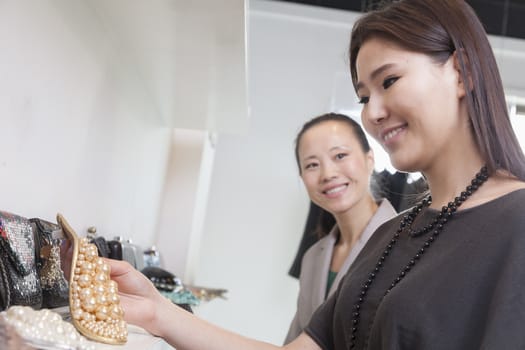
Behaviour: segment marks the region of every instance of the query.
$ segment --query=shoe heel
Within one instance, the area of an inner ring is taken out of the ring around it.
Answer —
[[[95,245],[90,243],[86,238],[79,238],[60,212],[57,216],[57,222],[64,234],[71,242],[73,249],[69,282],[69,305],[73,324],[80,333],[89,339],[108,344],[117,345],[127,343],[127,325],[123,318],[124,313],[121,307],[117,284],[110,279],[110,267],[98,255],[98,251]]]

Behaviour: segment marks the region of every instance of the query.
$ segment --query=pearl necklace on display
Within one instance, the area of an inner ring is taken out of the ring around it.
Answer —
[[[468,199],[488,178],[488,169],[484,165],[464,191],[452,201],[442,208],[438,215],[427,225],[419,229],[412,228],[413,223],[420,212],[431,204],[432,200],[430,195],[417,204],[410,212],[403,216],[398,228],[380,256],[373,270],[369,273],[368,278],[361,286],[358,298],[353,307],[350,337],[350,349],[355,349],[360,318],[360,309],[373,282],[384,265],[384,263],[391,252],[402,232],[405,231],[412,237],[417,237],[432,232],[421,247],[417,252],[401,271],[384,293],[383,298],[398,284],[422,257],[427,250],[440,234],[444,226],[452,217],[460,205]]]
[[[89,343],[86,338],[79,334],[72,324],[63,320],[61,316],[56,312],[47,309],[35,310],[27,306],[12,306],[8,309],[0,313],[0,316],[9,324],[14,327],[16,331],[26,343],[39,349],[64,349],[95,350],[94,345]]]

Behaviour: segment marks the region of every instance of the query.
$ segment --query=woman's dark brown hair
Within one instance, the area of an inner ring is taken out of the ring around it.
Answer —
[[[467,89],[467,103],[469,117],[475,141],[491,174],[500,168],[506,170],[520,179],[525,181],[525,157],[511,125],[501,79],[493,52],[482,24],[473,10],[464,0],[401,0],[386,5],[378,10],[367,13],[355,23],[352,31],[349,51],[351,75],[355,87],[357,81],[356,60],[361,47],[369,38],[378,37],[392,41],[404,49],[425,54],[432,58],[437,64],[443,64],[455,52],[457,56],[463,81],[471,83],[472,89]]]

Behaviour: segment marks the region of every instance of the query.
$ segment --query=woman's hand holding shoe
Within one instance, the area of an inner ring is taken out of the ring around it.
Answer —
[[[156,326],[157,313],[158,307],[164,304],[169,304],[167,299],[160,295],[152,283],[140,272],[128,263],[124,261],[109,259],[105,259],[111,269],[110,278],[116,282],[118,286],[121,305],[125,312],[124,318],[127,322],[141,327],[153,334],[161,336],[160,331]]]

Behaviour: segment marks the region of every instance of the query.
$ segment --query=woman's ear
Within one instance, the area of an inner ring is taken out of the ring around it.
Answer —
[[[372,174],[375,166],[374,152],[371,148],[366,154],[366,156],[367,168],[370,175]]]
[[[462,98],[466,95],[467,89],[472,91],[473,87],[472,77],[471,77],[469,60],[464,50],[460,48],[459,53],[457,49],[452,55],[451,58],[453,61],[453,66],[457,74],[458,93],[458,97]],[[463,74],[464,71],[466,75],[466,79],[468,82],[468,87],[466,86]],[[463,70],[462,67],[462,62],[463,64]]]

